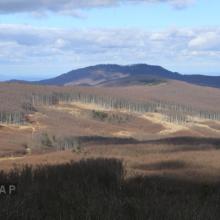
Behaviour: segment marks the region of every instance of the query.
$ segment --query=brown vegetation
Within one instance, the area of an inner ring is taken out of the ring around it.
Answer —
[[[104,157],[113,157],[123,159],[126,164],[126,168],[130,176],[135,173],[154,174],[168,173],[187,177],[200,176],[204,178],[218,179],[219,163],[219,144],[218,139],[220,132],[220,122],[216,119],[219,108],[216,98],[220,90],[193,86],[184,83],[170,82],[162,85],[116,88],[58,87],[50,87],[13,84],[0,84],[0,100],[5,104],[0,106],[0,111],[12,114],[19,112],[23,114],[22,123],[14,123],[7,118],[7,122],[2,121],[0,129],[0,149],[1,157],[5,159],[0,161],[1,168],[5,169],[26,164],[51,163],[63,163],[72,160],[79,160],[83,158]],[[184,166],[171,169],[157,169],[160,163],[165,166],[169,162],[181,161]],[[151,169],[138,169],[141,167],[151,167]],[[215,108],[211,108],[210,103],[215,104]],[[200,115],[207,112],[207,117]],[[211,92],[214,99],[209,98]],[[188,97],[190,90],[192,94]],[[175,95],[176,100],[172,99]]]
[[[22,219],[26,220],[33,219],[105,219],[125,220],[144,219],[155,219],[153,220],[168,219],[182,220],[187,219],[216,220],[220,218],[219,207],[220,199],[220,183],[202,183],[175,178],[171,176],[142,176],[125,178],[123,166],[119,160],[111,159],[82,160],[77,163],[67,163],[62,165],[30,167],[26,166],[21,170],[14,169],[8,173],[0,172],[0,182],[16,182],[18,191],[17,195],[11,196],[6,196],[0,199],[0,218],[5,219]],[[176,168],[180,169],[185,168],[186,164],[178,161],[168,161],[141,167],[141,169],[160,169],[164,166],[167,170]]]

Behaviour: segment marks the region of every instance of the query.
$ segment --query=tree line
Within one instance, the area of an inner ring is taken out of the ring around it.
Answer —
[[[0,113],[0,123],[5,124],[21,124],[25,123],[25,114],[22,112],[9,112],[3,111],[1,112]]]
[[[175,123],[186,123],[196,117],[201,119],[216,120],[220,121],[220,112],[207,111],[201,110],[196,109],[189,105],[178,104],[159,100],[155,100],[144,102],[128,100],[128,99],[106,96],[97,95],[93,94],[85,94],[80,92],[58,93],[54,93],[47,94],[32,93],[21,106],[21,110],[12,112],[8,111],[0,111],[0,123],[15,124],[24,124],[26,121],[26,115],[36,111],[38,106],[50,106],[55,105],[61,103],[69,103],[78,102],[88,104],[95,104],[103,108],[107,109],[122,110],[126,110],[133,113],[144,113],[148,112],[155,113],[160,113],[164,115],[165,120]]]
[[[201,110],[196,109],[189,105],[178,104],[164,101],[156,100],[145,102],[132,101],[126,99],[107,96],[102,96],[91,94],[83,94],[79,92],[75,92],[73,93],[63,93],[43,94],[32,94],[32,102],[33,106],[44,105],[55,105],[61,103],[66,103],[79,102],[87,104],[95,104],[106,109],[113,109],[126,110],[130,112],[142,113],[151,112],[157,112],[165,115],[165,119],[170,122],[185,123],[189,121],[194,117],[202,119],[215,120],[220,120],[220,112],[207,111]]]
[[[26,118],[27,114],[31,113],[36,111],[36,110],[32,104],[30,100],[28,101],[23,103],[20,109],[19,107],[17,108],[21,110],[13,111],[0,111],[0,123],[3,124],[13,124],[22,125],[26,123]]]

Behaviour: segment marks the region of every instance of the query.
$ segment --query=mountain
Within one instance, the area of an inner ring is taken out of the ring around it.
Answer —
[[[175,72],[170,71],[160,66],[143,64],[139,64],[123,66],[119,65],[111,64],[102,64],[100,65],[92,66],[84,68],[73,70],[67,73],[61,75],[54,78],[38,81],[32,82],[30,83],[45,85],[57,85],[61,86],[66,85],[74,85],[97,86],[119,86],[134,85],[157,84],[169,80],[177,80],[186,82],[197,85],[213,87],[220,88],[220,76],[189,75],[185,75]]]

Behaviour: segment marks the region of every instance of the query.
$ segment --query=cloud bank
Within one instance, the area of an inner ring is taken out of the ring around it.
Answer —
[[[171,29],[164,31],[146,31],[138,29],[69,29],[47,28],[37,28],[32,26],[0,24],[0,62],[1,66],[11,66],[15,65],[20,66],[40,66],[42,67],[50,65],[54,71],[58,65],[65,66],[69,69],[79,66],[85,66],[89,64],[104,63],[122,63],[120,64],[141,62],[164,65],[164,63],[168,65],[172,63],[178,65],[201,65],[205,64],[209,65],[214,62],[219,63],[220,55],[220,28],[180,29]]]
[[[4,14],[19,13],[44,13],[48,12],[66,14],[70,14],[74,16],[77,15],[77,10],[97,8],[98,7],[110,7],[130,3],[136,4],[145,3],[164,3],[169,4],[175,8],[182,8],[187,7],[192,4],[196,0],[0,0],[0,13]]]

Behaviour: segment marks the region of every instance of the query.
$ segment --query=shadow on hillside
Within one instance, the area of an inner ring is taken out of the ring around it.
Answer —
[[[193,219],[215,220],[220,219],[220,183],[211,184],[203,183],[195,183],[169,177],[160,177],[156,176],[144,177],[135,177],[127,179],[124,178],[124,170],[121,161],[113,159],[92,159],[84,161],[54,166],[42,166],[34,169],[30,167],[25,167],[20,171],[15,169],[8,173],[0,172],[0,182],[18,182],[18,191],[17,195],[13,196],[0,197],[0,219],[28,219],[55,219],[95,219],[112,220],[123,219],[127,220],[144,219],[151,219],[155,220],[164,219],[186,220]]]
[[[166,145],[177,146],[186,147],[186,151],[187,150],[196,149],[196,147],[200,150],[210,148],[210,145],[211,146],[216,149],[220,149],[220,138],[216,138],[196,137],[173,137],[160,139],[152,140],[140,140],[130,137],[129,138],[104,136],[78,136],[74,137],[66,137],[66,139],[70,139],[75,140],[75,139],[79,140],[79,142],[86,145],[90,145],[94,144],[99,145],[117,145],[138,144],[156,144],[160,145],[162,144]],[[185,146],[189,146],[189,148],[188,148]]]
[[[165,149],[167,150],[162,150],[161,153],[173,153],[177,152],[196,151],[206,151],[215,149],[216,150],[220,150],[220,138],[195,137],[173,137],[161,139],[151,140],[143,140],[143,141],[132,138],[118,138],[114,137],[92,136],[80,136],[82,137],[77,137],[82,145],[86,146],[97,145],[95,146],[103,145],[107,146],[108,145],[121,145],[134,145],[134,147],[140,144],[143,145],[160,145],[169,146]]]
[[[212,146],[216,149],[220,149],[220,138],[216,138],[200,137],[189,137],[185,136],[187,137],[175,137],[160,139],[156,140],[148,141],[148,143],[160,144],[173,145],[187,145],[200,147],[201,146]]]
[[[172,138],[167,138],[155,140],[152,140],[147,143],[152,144],[169,146],[164,153],[186,152],[189,151],[201,151],[216,150],[220,150],[220,139],[218,138],[198,137],[170,137]]]
[[[134,167],[134,168],[142,170],[165,170],[163,169],[170,170],[177,170],[187,168],[190,166],[183,161],[176,160],[172,161],[174,160],[170,160],[168,161],[164,161],[156,163],[145,164],[141,164]]]

